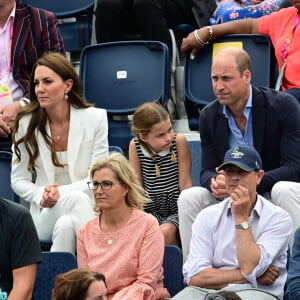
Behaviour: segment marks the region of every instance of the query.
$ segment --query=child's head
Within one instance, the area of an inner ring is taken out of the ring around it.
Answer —
[[[170,149],[172,145],[174,134],[172,126],[169,115],[165,108],[159,104],[150,102],[142,105],[136,110],[133,116],[132,123],[132,130],[136,135],[140,141],[147,147],[150,153],[152,149],[156,152],[161,152],[159,151]]]
[[[143,104],[134,112],[132,122],[132,131],[139,139],[140,135],[148,135],[154,125],[159,123],[163,121],[170,120],[169,115],[165,108],[161,105],[157,103],[152,102],[148,102]]]

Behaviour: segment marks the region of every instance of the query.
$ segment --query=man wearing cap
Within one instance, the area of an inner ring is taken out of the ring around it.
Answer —
[[[300,106],[296,99],[287,93],[264,87],[256,87],[251,84],[251,60],[247,52],[242,49],[231,47],[227,47],[219,52],[214,58],[211,70],[212,86],[217,99],[205,106],[200,113],[200,134],[202,154],[202,161],[200,179],[200,186],[183,190],[178,199],[179,229],[184,257],[184,261],[188,256],[192,225],[198,213],[207,206],[218,203],[228,196],[224,183],[224,176],[216,172],[215,167],[221,164],[227,150],[235,146],[247,145],[252,146],[259,152],[265,174],[257,188],[257,192],[286,210],[292,217],[294,229],[300,226],[300,112]]]
[[[286,269],[288,242],[288,238],[292,231],[292,222],[288,213],[280,207],[273,204],[256,192],[256,188],[264,176],[260,155],[253,147],[245,146],[240,146],[229,149],[226,153],[223,162],[217,169],[218,173],[224,175],[226,189],[230,197],[217,204],[203,209],[198,215],[192,227],[192,236],[189,256],[183,267],[184,278],[188,285],[214,290],[229,289],[238,291],[250,288],[258,289],[242,297],[242,299],[267,299],[265,292],[271,293],[275,297],[269,299],[283,299],[284,286],[287,273]]]

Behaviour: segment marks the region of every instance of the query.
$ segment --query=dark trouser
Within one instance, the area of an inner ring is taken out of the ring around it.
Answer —
[[[300,104],[300,88],[294,88],[290,89],[284,91],[295,97],[298,101]]]
[[[8,136],[10,137],[4,138],[0,137],[0,150],[5,151],[11,151],[12,140],[11,139],[11,135]]]
[[[188,24],[196,26],[195,20],[187,0],[98,0],[96,11],[96,37],[98,43],[116,41],[127,39],[125,35],[135,33],[140,34],[142,39],[149,40],[156,40],[165,43],[170,47],[170,38],[168,29],[180,24]]]

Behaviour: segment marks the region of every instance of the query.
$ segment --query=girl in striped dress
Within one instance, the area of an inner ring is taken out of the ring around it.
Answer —
[[[182,190],[192,186],[192,181],[190,173],[191,169],[191,155],[187,141],[184,135],[180,134],[174,134],[169,115],[165,108],[159,104],[150,102],[143,104],[135,111],[132,121],[132,130],[136,137],[131,140],[129,148],[129,160],[136,171],[140,181],[152,201],[145,204],[144,210],[153,215],[158,219],[161,230],[165,238],[165,244],[179,245],[178,218],[178,211],[177,202],[179,194]]]

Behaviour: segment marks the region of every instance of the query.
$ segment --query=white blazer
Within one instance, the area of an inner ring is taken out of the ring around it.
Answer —
[[[91,195],[87,185],[89,178],[89,171],[92,164],[101,157],[108,155],[108,126],[106,110],[92,107],[81,109],[77,109],[71,106],[70,113],[70,121],[67,150],[68,167],[71,184],[59,186],[60,196],[70,191],[79,190]],[[15,163],[16,155],[13,148],[13,154],[11,178],[11,185],[16,194],[25,200],[31,203],[31,212],[40,210],[39,206],[45,186],[53,184],[55,179],[55,167],[52,162],[50,149],[46,145],[45,141],[40,132],[36,129],[36,134],[39,151],[39,154],[36,160],[36,182],[32,184],[32,175],[27,169],[29,158],[28,154],[23,143],[18,146],[21,152],[21,162]],[[23,117],[20,121],[18,131],[16,134],[16,140],[24,136],[30,121],[31,115]],[[50,131],[49,122],[45,127],[50,136]]]

